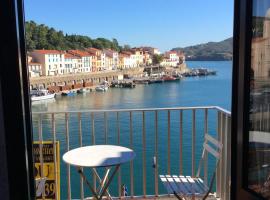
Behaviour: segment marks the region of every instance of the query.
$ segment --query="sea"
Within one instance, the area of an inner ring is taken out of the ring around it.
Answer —
[[[187,61],[188,68],[206,68],[217,71],[217,75],[201,77],[186,77],[177,82],[161,83],[145,85],[136,85],[135,89],[121,88],[111,88],[106,92],[94,92],[68,97],[57,96],[55,100],[42,102],[36,102],[32,104],[33,120],[33,132],[34,140],[38,140],[38,134],[40,130],[38,127],[39,117],[35,112],[55,112],[95,110],[128,109],[155,108],[205,106],[219,106],[227,110],[231,111],[232,71],[232,61]],[[143,194],[143,182],[142,173],[143,169],[142,120],[142,112],[134,112],[132,121],[133,131],[133,145],[132,147],[136,154],[134,162],[134,195],[138,196]],[[109,113],[107,117],[107,137],[108,144],[117,144],[128,147],[130,146],[129,113],[119,113],[117,122],[117,113]],[[145,127],[146,141],[146,193],[153,195],[155,191],[154,173],[153,162],[155,142],[154,119],[154,112],[149,112],[145,114],[146,123]],[[65,114],[55,114],[55,122],[56,138],[60,144],[60,187],[61,199],[67,199],[67,166],[62,160],[62,156],[66,151],[66,143]],[[166,174],[168,157],[167,147],[168,143],[167,139],[168,119],[167,112],[161,111],[158,115],[158,163],[157,165],[159,174]],[[170,164],[171,173],[179,174],[179,111],[171,111],[170,141],[171,145],[170,153],[171,157]],[[191,171],[191,122],[192,116],[190,111],[184,112],[183,129],[183,174],[188,175]],[[115,178],[110,187],[110,193],[114,196],[118,196],[118,181],[127,186],[128,196],[131,192],[130,175],[130,164],[126,164],[121,167],[121,172]],[[91,113],[81,113],[82,141],[83,146],[92,144],[93,125]],[[69,120],[70,150],[79,146],[79,120],[77,112],[69,115]],[[204,112],[199,110],[196,114],[196,166],[198,166],[203,138],[203,126]],[[105,139],[104,132],[104,113],[96,113],[94,117],[95,137],[95,144],[104,144]],[[53,126],[50,113],[42,116],[42,136],[44,140],[52,140],[53,136]],[[73,199],[80,198],[80,178],[74,167],[71,167],[71,194]],[[216,113],[209,112],[209,131],[215,134],[216,130]],[[84,196],[91,196],[89,190],[85,184],[84,189]],[[166,193],[162,184],[159,181],[159,193]],[[210,174],[214,167],[214,160],[210,160],[209,169]],[[92,180],[91,174],[89,170],[87,177]],[[98,170],[100,173],[104,172],[103,168]]]

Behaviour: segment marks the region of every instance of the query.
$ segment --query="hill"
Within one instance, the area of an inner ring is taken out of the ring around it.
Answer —
[[[183,48],[175,48],[171,50],[182,51],[184,52],[186,56],[186,60],[201,60],[199,61],[208,60],[212,60],[210,61],[217,60],[215,61],[224,60],[231,60],[232,58],[232,49],[233,39],[232,37],[227,39],[220,42],[210,42],[202,44],[191,46],[190,46]]]
[[[43,24],[38,24],[33,21],[30,21],[25,23],[26,35],[26,46],[28,51],[36,49],[44,49],[61,50],[78,49],[82,49],[86,48],[93,47],[100,49],[110,48],[119,52],[123,47],[119,46],[118,41],[115,39],[110,40],[105,38],[101,38],[93,39],[87,36],[71,34],[72,35],[65,34],[61,31],[56,30]],[[129,45],[125,45],[125,47]]]

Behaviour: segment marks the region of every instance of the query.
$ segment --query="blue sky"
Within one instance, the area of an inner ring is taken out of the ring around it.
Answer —
[[[109,39],[116,38],[121,45],[126,44],[133,46],[139,46],[144,45],[158,47],[163,51],[168,50],[174,47],[182,47],[212,41],[220,41],[232,36],[233,30],[233,0],[151,0],[62,0],[25,0],[25,12],[26,20],[33,20],[38,23],[42,23],[69,34],[78,34],[90,36],[91,38],[104,37]]]

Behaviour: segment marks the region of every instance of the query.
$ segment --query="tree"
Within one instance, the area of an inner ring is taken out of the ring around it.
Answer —
[[[153,64],[155,65],[159,65],[162,61],[163,59],[163,55],[154,54],[152,60]]]
[[[125,51],[127,51],[131,49],[130,45],[124,44],[126,45],[124,45],[122,50]]]

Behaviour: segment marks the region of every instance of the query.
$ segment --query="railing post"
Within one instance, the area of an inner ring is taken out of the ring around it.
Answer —
[[[216,194],[217,198],[220,198],[221,194],[221,169],[222,171],[221,166],[221,160],[218,164],[217,168],[216,169]],[[218,120],[217,129],[217,134],[218,142],[219,140],[222,144],[221,138],[222,138],[221,134],[222,128],[222,123],[221,112],[219,111],[217,111],[217,122]],[[221,159],[222,161],[222,158]]]
[[[43,148],[43,141],[42,126],[42,114],[39,115],[38,124],[38,129],[39,145],[39,153],[40,151],[39,155],[41,156],[39,156],[41,168],[41,178],[44,178],[44,166],[43,151],[42,152]],[[42,199],[45,199],[45,195],[43,190],[42,195]]]
[[[94,112],[91,112],[91,124],[92,132],[91,136],[93,137],[91,137],[92,141],[92,145],[95,145],[95,121]],[[95,192],[96,190],[96,175],[93,171],[92,174],[93,186]]]
[[[179,149],[180,147],[179,152],[180,152],[179,159],[179,174],[182,175],[183,175],[183,110],[180,110],[180,117],[179,115],[180,122],[179,127],[180,131],[179,140],[180,140],[179,142],[180,146]]]
[[[121,184],[122,186],[121,179],[121,167],[119,167],[118,174],[118,195],[120,199],[121,197],[122,189]],[[117,145],[120,145],[120,131],[119,116],[119,112],[117,112]]]
[[[78,113],[78,124],[79,128],[78,126],[79,130],[79,144],[81,148],[83,144],[82,141],[82,128],[81,117],[81,113]],[[85,199],[84,198],[84,188],[83,179],[84,178],[80,177],[80,192],[81,200]],[[83,169],[84,168],[80,169],[83,170]]]
[[[146,135],[145,130],[145,111],[143,111],[143,128],[142,132],[143,130],[142,136],[143,136],[142,140],[143,146],[143,164],[142,162],[143,166],[142,166],[143,168],[143,196],[146,197],[146,141],[145,137],[146,137],[145,133]]]
[[[155,112],[155,163],[152,164],[156,165],[153,167],[155,167],[154,171],[155,175],[155,195],[157,198],[159,194],[158,189],[158,114],[156,110]]]
[[[57,192],[58,185],[58,181],[57,177],[59,172],[58,173],[57,162],[56,154],[57,156],[56,145],[56,131],[55,120],[55,116],[56,115],[52,114],[52,125],[53,137],[53,141],[54,157],[54,162],[55,170],[54,168],[55,184],[55,196],[57,200],[58,196],[58,190]]]
[[[195,175],[195,156],[196,148],[195,150],[196,138],[196,110],[194,109],[192,109],[192,177],[196,176]]]
[[[167,174],[170,174],[170,170],[171,172],[170,167],[171,162],[170,155],[170,116],[171,118],[170,114],[170,110],[168,110],[168,117],[167,115],[168,119],[167,124],[168,130],[167,135],[168,139],[167,137],[168,144],[167,151]]]
[[[209,152],[205,151],[204,160],[204,181],[207,186],[208,184],[208,153]],[[205,109],[204,120],[204,135],[206,134],[210,134],[208,132],[208,109]]]
[[[130,161],[130,178],[131,192],[130,190],[131,194],[130,195],[132,199],[134,196],[134,172],[133,165],[133,161],[134,160]],[[132,111],[130,111],[129,114],[130,118],[129,116],[130,120],[130,148],[133,149],[133,133],[132,118]]]
[[[66,152],[68,152],[70,148],[69,135],[69,118],[68,120],[69,116],[68,113],[65,113],[65,119],[66,135]],[[68,196],[68,200],[71,200],[72,196],[71,198],[71,183],[70,170],[70,166],[69,164],[65,164],[67,165],[67,182]]]

